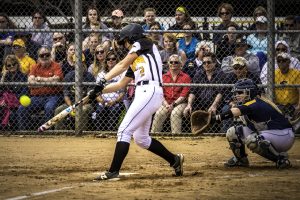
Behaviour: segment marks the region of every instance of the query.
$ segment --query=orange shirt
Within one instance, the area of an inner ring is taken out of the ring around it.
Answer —
[[[32,66],[31,70],[30,68],[29,76],[34,75],[32,76],[47,77],[51,77],[55,75],[59,77],[60,77],[60,82],[63,78],[63,73],[60,64],[53,61],[52,61],[50,66],[46,68],[41,66],[39,63]],[[34,87],[30,88],[30,93],[32,96],[47,95],[57,94],[62,93],[62,86],[43,86],[41,87]]]

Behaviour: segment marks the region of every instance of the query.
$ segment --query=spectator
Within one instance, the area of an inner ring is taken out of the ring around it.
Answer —
[[[94,59],[93,64],[90,65],[88,69],[88,73],[89,72],[96,78],[101,71],[103,71],[106,60],[107,51],[103,45],[98,45],[95,50],[94,55]]]
[[[277,57],[278,54],[281,53],[286,53],[290,54],[290,49],[288,44],[283,40],[280,40],[276,42],[275,47],[276,52],[275,63],[275,70],[278,68]],[[268,75],[267,73],[268,63],[265,63],[265,64],[262,69],[260,74],[260,78],[262,83],[265,84],[267,83],[267,79]],[[290,64],[289,68],[291,69],[294,68],[298,70],[300,70],[300,63],[298,59],[294,57],[290,56]]]
[[[83,24],[83,29],[90,29],[94,30],[105,29],[103,30],[108,29],[107,25],[105,25],[102,21],[101,23],[100,13],[96,6],[94,5],[90,5],[87,10],[86,21],[84,25]],[[109,40],[113,39],[113,34],[111,33],[105,33],[101,34],[97,33],[97,34],[101,42],[109,41]],[[88,37],[88,33],[84,35],[85,38]]]
[[[232,22],[231,20],[233,15],[234,10],[231,4],[227,3],[222,3],[218,8],[217,14],[221,19],[221,24],[214,28],[216,29],[213,30],[227,30],[228,26],[228,24]],[[213,36],[213,43],[216,45],[218,45],[222,40],[224,34],[222,33],[214,33]]]
[[[28,32],[17,32],[14,38],[15,40],[20,39],[24,41],[26,48],[26,52],[28,56],[29,56],[36,61],[38,58],[38,50],[40,47],[41,46],[36,43],[31,41],[32,34]]]
[[[87,67],[88,66],[90,66],[93,62],[93,60],[95,52],[96,47],[100,44],[99,40],[99,36],[98,38],[97,34],[90,34],[92,35],[87,38],[89,38],[88,41],[88,45],[87,50],[86,48],[83,52],[85,56],[86,60]]]
[[[234,84],[235,83],[239,80],[246,79],[250,79],[256,84],[261,84],[259,77],[257,73],[252,73],[247,69],[249,69],[248,62],[244,57],[239,57],[237,56],[232,59],[232,64],[231,68],[233,69],[233,72],[229,73],[228,79],[229,81],[228,83]],[[222,107],[222,112],[225,112],[232,108],[236,106],[232,98],[232,96],[225,96],[224,98],[224,102],[228,102]],[[230,119],[222,121],[222,132],[226,132],[228,128],[234,125],[233,123],[234,119]],[[263,89],[259,92],[262,93]]]
[[[123,109],[124,109],[123,100],[125,94],[124,89],[120,90],[115,92],[102,94],[96,98],[97,102],[96,107],[96,111],[92,114],[93,124],[95,124],[97,128],[102,128],[102,130],[116,131],[118,120]],[[106,59],[105,68],[98,74],[97,78],[97,82],[102,78],[118,63],[117,56],[113,51],[108,51]],[[121,75],[120,75],[110,80],[110,83],[117,82],[121,79]]]
[[[248,45],[245,37],[240,37],[239,39],[238,37],[235,43],[234,54],[223,58],[221,67],[224,73],[230,73],[234,71],[234,70],[232,67],[233,59],[236,57],[242,57],[246,59],[247,61],[247,70],[252,73],[257,75],[260,74],[259,60],[257,56],[247,51],[249,47],[249,45]]]
[[[144,20],[145,24],[143,25],[142,26],[144,30],[150,30],[150,25],[151,25],[156,22],[157,23],[158,23],[159,28],[156,30],[164,30],[164,27],[157,22],[155,21],[156,15],[156,10],[153,8],[148,8],[144,9]]]
[[[123,27],[128,23],[123,23],[124,14],[122,10],[121,9],[117,9],[113,11],[111,16],[111,20],[112,20],[110,24],[107,25],[109,25],[109,29],[112,30],[119,30],[123,28],[121,27]],[[117,32],[115,33],[113,33],[113,38],[115,39],[117,38],[119,33]]]
[[[193,21],[192,20],[186,8],[182,6],[176,8],[175,19],[176,23],[170,27],[169,26],[169,30],[183,30],[183,26],[184,22],[191,21]],[[182,33],[174,33],[177,39],[184,37],[184,34]]]
[[[56,86],[57,87],[45,86],[30,86],[31,104],[27,107],[20,106],[17,112],[18,124],[19,130],[26,130],[35,127],[33,123],[37,123],[36,121],[32,121],[31,117],[33,113],[37,113],[43,110],[45,112],[42,118],[41,123],[45,122],[52,118],[54,115],[55,108],[61,103],[62,99],[62,87]],[[43,83],[51,83],[60,82],[63,78],[63,74],[61,68],[59,64],[51,60],[51,50],[46,47],[41,47],[38,52],[39,58],[38,63],[31,68],[28,78],[28,84]]]
[[[256,7],[253,13],[253,16],[254,22],[256,22],[257,17],[263,16],[267,17],[267,12],[265,8],[261,6],[257,6],[259,7]],[[248,29],[251,30],[256,30],[256,23],[251,24]]]
[[[285,41],[286,41],[290,48],[290,52],[291,56],[295,57],[298,59],[300,59],[300,34],[299,32],[297,33],[284,33],[282,37],[280,38]],[[284,25],[285,30],[300,30],[300,25],[298,28],[296,25],[296,17],[294,16],[288,16],[285,18]]]
[[[175,36],[171,33],[164,33],[163,36],[163,50],[159,51],[162,60],[163,66],[163,74],[167,72],[168,70],[168,63],[169,57],[173,54],[178,54],[178,49],[177,51],[176,43],[177,41]]]
[[[28,74],[31,68],[35,63],[36,65],[36,61],[29,56],[27,55],[26,51],[26,47],[24,41],[21,39],[17,39],[13,41],[13,51],[17,58],[20,63],[21,67],[20,69],[22,73],[27,74]]]
[[[223,35],[222,39],[217,45],[216,50],[216,54],[218,61],[222,62],[223,58],[229,56],[233,55],[235,51],[236,41],[237,37],[238,37],[236,33],[231,33],[231,31],[235,31],[238,30],[238,26],[236,23],[232,22],[231,22],[227,24],[227,28],[228,32],[227,34]]]
[[[195,52],[196,46],[198,42],[197,38],[193,36],[193,33],[186,32],[185,34],[184,32],[184,37],[178,40],[177,47],[179,49],[182,59],[183,64],[187,63],[186,62],[186,61],[195,59]],[[191,21],[188,21],[183,23],[182,28],[184,30],[195,30],[196,28],[196,27],[195,23]]]
[[[51,52],[51,56],[52,60],[61,64],[62,64],[63,60],[65,60],[67,55],[67,48],[66,39],[64,34],[59,32],[55,32],[53,35],[53,43]]]
[[[52,33],[48,32],[33,32],[32,34],[31,41],[35,43],[40,47],[42,46],[46,46],[49,48],[53,47],[52,46]],[[32,26],[29,28],[34,29],[43,29],[48,30],[50,29],[47,24],[46,22],[47,22],[46,16],[40,11],[35,11],[32,16],[32,22],[33,22]]]
[[[260,68],[262,68],[265,63],[267,59],[266,52],[267,54],[267,33],[265,32],[257,32],[259,33],[254,33],[248,36],[247,39],[247,43],[252,47],[248,50],[252,53],[258,56],[260,65]],[[266,31],[267,29],[267,25],[268,21],[266,17],[265,16],[261,16],[256,18],[256,29],[259,31]]]
[[[192,87],[188,99],[188,104],[184,111],[184,115],[187,116],[193,112],[191,111],[200,110],[198,109],[205,110],[215,113],[222,108],[222,97],[225,90],[219,88],[205,87],[206,88],[198,87]],[[224,73],[217,67],[217,62],[216,55],[210,52],[204,54],[203,59],[203,70],[198,71],[194,77],[191,83],[202,84],[222,84],[227,83],[226,77]]]
[[[63,90],[64,98],[64,104],[61,105],[55,109],[55,115],[56,115],[68,107],[74,104],[75,102],[75,92],[74,85],[65,85]],[[83,105],[83,106],[81,118],[82,126],[82,130],[88,130],[89,119],[90,113],[91,115],[92,106],[89,102]],[[56,130],[60,130],[73,129],[74,127],[75,121],[74,117],[70,115],[65,119],[57,123],[56,122],[55,128]],[[83,63],[82,62],[83,72],[83,77],[82,81],[85,82],[95,82],[95,79],[91,73],[87,72],[87,68],[85,63],[84,62],[85,59],[83,55],[82,59]],[[73,65],[73,70],[67,73],[64,78],[64,82],[75,82],[75,65]],[[85,96],[87,95],[87,92],[91,90],[93,86],[86,86],[84,85],[82,89],[82,95]],[[74,53],[72,57],[72,62],[76,64],[76,57]]]
[[[149,33],[149,37],[153,42],[157,46],[158,50],[162,50],[163,48],[163,37],[161,33]],[[160,28],[160,24],[157,22],[155,22],[150,25],[150,30],[163,30]]]
[[[162,105],[155,114],[152,126],[152,132],[161,132],[163,128],[163,125],[166,119],[170,116],[171,128],[171,132],[177,134],[182,133],[181,129],[182,125],[183,112],[187,104],[187,98],[189,91],[189,87],[174,86],[170,87],[166,86],[163,88],[164,96],[164,100]],[[182,64],[181,57],[176,54],[172,54],[169,59],[169,71],[163,75],[163,83],[184,83],[188,84],[191,83],[191,79],[188,74],[181,71]]]
[[[290,68],[291,60],[291,56],[287,53],[282,52],[277,55],[278,70],[277,68],[275,71],[275,84],[287,85],[296,84],[300,84],[300,71],[296,69],[292,68]],[[288,110],[284,108],[286,107],[290,107],[293,109],[293,113],[299,113],[300,111],[300,88],[294,88],[285,87],[281,88],[276,88],[275,91],[275,102],[278,106],[279,108],[283,110]]]
[[[75,45],[74,43],[70,43],[67,48],[66,53],[67,54],[65,58],[62,63],[62,68],[63,76],[65,77],[66,74],[74,70],[75,67],[75,63],[73,57],[75,54]],[[84,59],[85,61],[85,56]]]
[[[214,44],[210,41],[204,41],[204,40],[202,41],[197,43],[195,54],[196,58],[192,61],[186,63],[183,67],[182,71],[186,73],[193,79],[194,76],[197,72],[198,71],[203,69],[203,65],[202,67],[203,61],[203,57],[205,53],[209,52],[213,53],[214,51]]]
[[[15,127],[16,121],[16,114],[19,104],[19,100],[20,96],[28,94],[28,87],[20,85],[6,85],[2,86],[1,85],[0,94],[0,129],[15,130],[16,126]],[[15,55],[7,55],[4,61],[4,66],[3,70],[1,74],[1,82],[27,82],[27,76],[20,71],[20,63]]]
[[[15,34],[16,33],[8,31],[10,32],[1,32],[0,35],[0,61],[4,61],[3,60],[6,56],[7,55],[11,53],[11,46],[14,39]],[[9,19],[8,15],[4,13],[0,13],[0,29],[14,29],[18,27]]]

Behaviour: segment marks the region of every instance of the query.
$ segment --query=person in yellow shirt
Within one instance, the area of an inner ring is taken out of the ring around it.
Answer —
[[[300,84],[300,71],[296,69],[290,68],[289,67],[291,60],[290,61],[291,56],[287,53],[284,52],[277,55],[277,60],[278,66],[279,68],[275,70],[275,84],[287,85],[296,84]],[[296,113],[300,112],[300,88],[290,87],[285,87],[281,88],[276,88],[275,91],[275,103],[283,107],[292,106],[294,110],[293,112]]]
[[[20,68],[22,73],[27,74],[29,73],[31,67],[35,64],[36,64],[36,61],[28,55],[27,56],[25,42],[21,39],[17,39],[15,40],[14,40],[12,45],[14,54],[17,56],[18,60],[20,63]]]

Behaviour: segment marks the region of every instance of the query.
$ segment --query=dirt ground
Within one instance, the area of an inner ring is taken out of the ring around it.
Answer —
[[[185,154],[184,177],[175,177],[172,170],[165,161],[132,143],[128,156],[123,164],[122,173],[137,173],[129,175],[123,175],[119,181],[92,182],[93,178],[108,168],[114,151],[115,138],[73,137],[56,136],[52,137],[15,136],[7,137],[3,135],[0,139],[0,199],[122,199],[148,200],[167,199],[300,199],[300,138],[296,139],[294,147],[290,151],[290,157],[293,167],[285,170],[277,170],[272,163],[248,151],[251,168],[240,168],[228,169],[223,167],[223,163],[231,156],[225,137],[177,138],[158,138],[173,152],[179,152]]]

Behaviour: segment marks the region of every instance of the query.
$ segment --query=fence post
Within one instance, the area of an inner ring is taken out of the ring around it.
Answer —
[[[75,14],[74,18],[75,22],[75,54],[77,59],[75,67],[75,101],[77,101],[83,98],[82,93],[83,72],[82,61],[82,0],[75,0],[75,10],[74,14]],[[82,114],[82,105],[80,105],[77,109],[76,115],[75,118],[75,135],[80,135],[82,131],[82,122],[81,118]]]
[[[268,21],[269,21],[268,25],[267,48],[267,74],[268,74],[267,81],[267,96],[273,101],[275,97],[274,92],[274,88],[275,64],[275,55],[276,57],[275,50],[275,1],[271,0],[267,0],[267,13]]]

